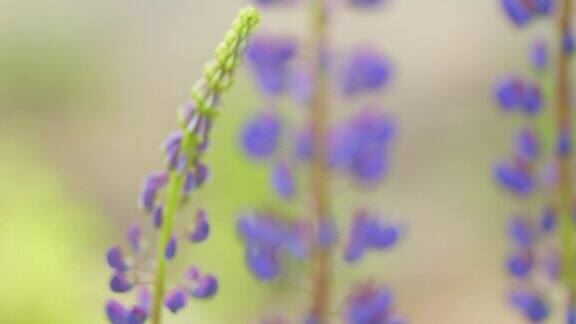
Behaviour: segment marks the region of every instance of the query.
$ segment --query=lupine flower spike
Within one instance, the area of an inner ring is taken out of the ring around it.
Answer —
[[[258,111],[248,119],[240,136],[240,145],[250,159],[269,168],[270,184],[280,201],[307,207],[302,215],[290,214],[276,209],[255,209],[242,215],[237,224],[239,235],[245,245],[245,263],[255,278],[270,283],[289,272],[289,264],[296,262],[309,265],[307,282],[311,291],[309,307],[301,310],[296,322],[314,324],[336,322],[332,317],[338,315],[349,324],[404,323],[396,314],[391,289],[368,280],[352,284],[348,296],[334,296],[332,266],[337,255],[346,265],[358,265],[362,258],[378,251],[388,250],[400,240],[403,232],[400,226],[366,206],[355,206],[350,210],[336,208],[331,200],[331,184],[335,178],[343,179],[363,191],[377,187],[387,176],[396,127],[394,119],[380,107],[378,97],[391,82],[394,74],[391,62],[386,56],[368,46],[356,46],[348,51],[339,53],[329,43],[329,21],[336,4],[325,0],[311,0],[311,25],[308,33],[312,39],[301,40],[289,35],[260,34],[255,36],[247,51],[248,65],[253,73],[254,83],[263,98]],[[278,107],[286,101],[285,97],[291,98],[294,105],[306,107],[296,111],[307,117],[290,124]],[[379,0],[345,0],[345,4],[357,10],[371,10],[384,2]],[[337,102],[364,102],[353,104],[347,103],[348,117],[333,123]],[[303,3],[295,0],[253,0],[262,7]],[[265,314],[261,323],[287,323],[286,314]],[[338,228],[336,218],[347,215],[346,228]],[[529,98],[530,110],[536,110],[532,104],[539,98]],[[342,307],[331,302],[338,299],[342,300]],[[298,171],[305,171],[307,176],[303,180]]]
[[[208,147],[210,131],[218,114],[222,94],[232,86],[235,72],[240,64],[250,36],[259,23],[259,13],[252,7],[247,7],[240,12],[238,17],[215,52],[215,59],[206,65],[203,78],[192,88],[191,94],[192,100],[182,105],[178,114],[179,130],[170,135],[164,143],[166,166],[165,170],[153,173],[144,179],[139,200],[140,207],[149,217],[149,231],[138,225],[134,225],[129,228],[126,239],[129,250],[118,244],[109,249],[107,256],[108,264],[113,271],[110,283],[111,291],[118,293],[137,292],[134,304],[128,307],[113,299],[109,300],[106,306],[106,312],[109,322],[115,324],[136,324],[143,323],[150,319],[153,324],[161,324],[163,306],[173,313],[179,312],[189,303],[190,299],[205,299],[214,296],[218,290],[218,283],[216,277],[209,273],[202,273],[195,267],[190,268],[182,279],[169,282],[167,276],[168,262],[176,257],[178,251],[186,247],[185,237],[194,244],[206,240],[209,234],[208,212],[198,206],[193,206],[198,210],[192,217],[192,228],[179,225],[180,220],[190,224],[190,217],[183,212],[183,206],[190,201],[189,196],[204,186],[208,173],[208,168],[201,160]],[[148,242],[155,242],[156,256],[155,260],[148,260],[144,234],[149,233]]]
[[[525,124],[515,136],[511,157],[498,163],[494,170],[494,176],[503,189],[520,199],[519,204],[527,205],[509,221],[508,233],[512,246],[506,262],[507,271],[512,280],[509,301],[529,323],[541,323],[550,318],[555,307],[563,309],[561,316],[567,324],[576,323],[576,257],[574,227],[574,208],[571,140],[572,136],[571,116],[570,63],[574,45],[571,29],[572,0],[539,1],[502,0],[503,10],[515,26],[522,27],[531,23],[534,19],[547,18],[555,9],[557,20],[556,57],[549,55],[554,52],[549,48],[545,39],[536,39],[530,49],[529,59],[536,77],[532,80],[514,74],[500,80],[495,89],[495,97],[503,111],[527,116]],[[538,126],[542,126],[543,120],[539,117],[544,107],[550,107],[547,102],[554,102],[556,106],[553,112],[556,118],[556,135],[554,141],[546,140]],[[553,285],[562,287],[565,306],[552,303]],[[543,91],[544,80],[555,75],[555,95]],[[531,215],[528,206],[534,206],[534,201],[543,202],[542,196],[547,202]]]

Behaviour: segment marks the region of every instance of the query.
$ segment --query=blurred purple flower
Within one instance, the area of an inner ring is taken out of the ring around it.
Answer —
[[[343,70],[342,85],[342,91],[347,95],[353,95],[377,90],[385,86],[389,82],[391,75],[391,67],[389,62],[381,55],[371,50],[365,49],[357,49],[350,57],[346,63]]]
[[[246,125],[242,134],[242,144],[245,151],[248,155],[254,158],[260,159],[268,157],[276,151],[280,137],[281,127],[280,121],[276,115],[268,113],[260,113],[249,120]]]
[[[292,39],[279,37],[275,37],[268,35],[260,35],[253,38],[249,44],[247,51],[247,59],[249,64],[253,70],[261,90],[265,93],[272,94],[277,94],[285,90],[289,75],[289,65],[290,61],[294,56],[296,52],[296,44]]]

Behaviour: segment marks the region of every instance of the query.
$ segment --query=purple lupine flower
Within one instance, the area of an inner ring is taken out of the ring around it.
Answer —
[[[512,165],[508,163],[501,163],[496,165],[494,170],[496,178],[501,185],[506,189],[520,196],[525,196],[531,193],[534,188],[534,181],[531,174],[525,169],[520,166]]]
[[[396,316],[392,315],[393,297],[389,289],[385,288],[375,287],[371,282],[355,289],[349,297],[348,299],[345,313],[346,323],[355,324],[388,323],[387,320]]]
[[[175,219],[188,201],[188,193],[197,188],[207,181],[209,171],[203,160],[214,118],[219,113],[221,95],[232,85],[235,73],[243,58],[249,39],[260,20],[258,11],[252,7],[247,7],[241,11],[231,28],[215,52],[215,58],[205,66],[203,76],[192,88],[190,93],[193,103],[188,103],[180,108],[178,118],[179,130],[169,136],[163,144],[164,155],[167,165],[164,170],[153,174],[144,179],[139,196],[139,204],[145,212],[151,216],[154,226],[161,231],[152,233],[158,253],[151,257],[150,249],[142,238],[143,231],[138,227],[132,226],[127,233],[127,240],[134,260],[127,266],[119,246],[108,251],[108,262],[114,271],[109,284],[112,291],[121,293],[130,290],[134,287],[140,288],[136,295],[136,305],[126,308],[114,301],[108,302],[107,313],[111,322],[121,324],[143,324],[150,314],[153,323],[160,323],[164,317],[162,313],[163,307],[158,308],[162,303],[174,313],[183,308],[186,304],[191,283],[176,283],[176,288],[164,295],[166,284],[169,280],[168,261],[175,256],[177,249],[176,233],[182,234]],[[208,277],[199,283],[197,295],[203,297],[212,296],[216,289],[214,277]],[[208,226],[203,216],[191,236],[193,241],[203,241],[208,233]],[[153,285],[155,290],[152,296],[146,285]],[[155,309],[151,312],[151,303]]]
[[[127,324],[127,318],[128,312],[124,306],[120,303],[114,299],[110,299],[106,305],[106,313],[109,321],[113,324]]]
[[[296,52],[296,44],[292,39],[286,38],[275,37],[268,35],[261,35],[253,38],[248,47],[247,52],[247,59],[254,72],[260,88],[263,92],[271,94],[277,94],[283,91],[286,87],[289,75],[289,65],[290,61],[294,56]]]
[[[207,239],[210,231],[210,227],[207,218],[207,214],[204,209],[200,209],[196,214],[195,225],[193,230],[188,237],[190,241],[195,242],[201,242]]]
[[[351,171],[356,179],[365,184],[373,184],[378,182],[385,176],[387,168],[386,153],[389,142],[395,132],[393,122],[385,115],[376,113],[371,110],[364,110],[351,120],[350,129],[348,133],[351,159],[350,165]]]
[[[342,83],[342,90],[345,95],[353,95],[372,91],[380,89],[388,83],[391,77],[391,67],[389,62],[381,55],[369,49],[357,49],[351,56],[345,65],[343,70]]]
[[[543,104],[543,101],[539,85],[530,84],[525,86],[521,105],[525,112],[530,115],[536,115],[540,111]]]
[[[116,271],[112,276],[110,282],[110,289],[115,292],[120,293],[124,293],[132,289],[133,285],[133,284],[126,276],[124,272]]]
[[[153,226],[156,228],[160,228],[162,224],[163,216],[163,208],[160,204],[160,206],[155,206],[151,213],[152,217]]]
[[[556,225],[556,217],[557,217],[555,208],[551,207],[546,207],[543,211],[540,217],[539,225],[539,229],[544,232],[549,232],[553,231]]]
[[[110,267],[118,271],[123,272],[129,269],[126,263],[122,249],[118,246],[114,246],[108,250],[107,257],[107,262]]]
[[[142,234],[140,227],[138,224],[132,224],[129,228],[126,235],[129,245],[134,252],[139,252],[141,248],[141,244]]]
[[[280,271],[280,266],[278,260],[278,256],[276,252],[272,249],[268,248],[256,247],[251,247],[247,247],[245,256],[246,262],[253,275],[259,279],[267,281],[275,279],[278,275]]]
[[[510,254],[508,258],[507,265],[508,270],[509,274],[515,277],[520,278],[525,278],[530,272],[532,268],[533,264],[533,258],[532,253],[528,250],[519,250]]]
[[[245,151],[248,155],[254,158],[260,159],[268,157],[276,151],[280,137],[281,129],[280,121],[276,115],[269,113],[260,113],[249,120],[244,129],[242,136],[242,144]]]
[[[187,101],[179,107],[177,111],[178,119],[178,123],[180,127],[180,128],[184,129],[188,128],[188,126],[193,118],[197,116],[198,116],[197,109],[195,101]]]
[[[353,262],[359,260],[367,249],[374,249],[378,250],[387,248],[395,244],[398,240],[400,236],[400,229],[394,225],[383,222],[378,218],[369,214],[364,210],[357,212],[350,227],[350,231],[347,242],[344,249],[344,259],[348,262]]]
[[[533,322],[539,322],[543,320],[548,317],[549,313],[549,309],[547,305],[541,296],[536,292],[523,289],[517,289],[512,292],[510,296],[510,300],[513,306],[517,308],[527,319]]]
[[[201,186],[208,180],[210,172],[208,166],[205,164],[201,163],[197,163],[195,167],[195,173],[196,187],[200,187]]]
[[[163,187],[167,183],[168,177],[167,172],[159,172],[151,175],[146,178],[145,179],[142,186],[140,196],[140,204],[145,210],[150,210],[154,207],[154,203],[156,196],[157,191]]]
[[[198,283],[196,288],[191,291],[191,295],[196,298],[206,299],[213,297],[217,293],[218,289],[218,282],[214,276],[210,274],[198,279]]]
[[[543,71],[547,68],[549,59],[548,54],[548,50],[546,42],[541,39],[537,39],[532,45],[530,53],[530,59],[531,63],[535,70],[539,71]]]
[[[531,225],[524,217],[520,216],[514,216],[510,221],[508,228],[508,234],[510,238],[515,245],[519,247],[529,248],[534,244],[535,240],[535,236],[534,231]]]
[[[540,153],[539,143],[538,139],[532,130],[528,128],[524,128],[519,131],[517,135],[516,146],[516,150],[520,157],[524,158],[530,161],[532,161],[538,157]]]
[[[285,240],[286,232],[285,228],[281,222],[273,217],[260,214],[252,214],[254,215],[249,215],[239,218],[237,226],[240,234],[246,243],[250,246],[265,247],[273,249],[278,249]]]
[[[199,269],[195,266],[190,266],[187,270],[185,274],[185,277],[187,280],[194,281],[198,280],[200,276],[200,273]]]
[[[276,192],[279,197],[283,199],[289,199],[293,197],[295,192],[295,185],[293,175],[291,170],[286,163],[281,161],[276,163],[272,170],[271,181]]]
[[[172,236],[170,240],[168,242],[166,246],[165,253],[164,252],[165,257],[167,260],[171,260],[175,255],[177,251],[177,238],[174,236]]]
[[[164,299],[164,304],[172,313],[176,313],[186,306],[187,302],[187,294],[185,290],[181,288],[175,288],[167,293]]]
[[[524,84],[522,80],[515,76],[508,76],[497,83],[495,88],[495,92],[496,98],[498,103],[501,108],[507,111],[512,110],[519,106],[523,99],[524,88]]]
[[[175,168],[178,160],[178,154],[180,149],[180,145],[182,140],[182,135],[181,131],[175,131],[168,136],[164,142],[163,147],[164,151],[166,155],[167,165],[168,163],[169,168]]]
[[[134,306],[130,311],[128,314],[127,319],[127,324],[143,324],[147,318],[147,314],[145,310],[138,306]]]
[[[508,16],[511,21],[517,26],[522,26],[529,22],[531,18],[531,14],[529,9],[523,0],[500,0],[504,8],[505,12]]]
[[[193,172],[189,171],[186,176],[183,186],[182,190],[184,195],[188,195],[191,192],[196,188],[197,182],[195,174]]]

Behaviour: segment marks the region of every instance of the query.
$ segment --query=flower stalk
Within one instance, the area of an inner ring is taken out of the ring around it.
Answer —
[[[152,324],[160,324],[162,319],[162,301],[165,294],[166,260],[164,255],[172,234],[174,217],[180,206],[183,198],[181,192],[186,176],[186,170],[190,169],[201,153],[198,149],[200,142],[198,131],[199,123],[194,121],[205,120],[212,122],[217,113],[215,109],[218,102],[219,95],[228,89],[233,84],[233,75],[242,58],[248,38],[259,23],[259,15],[255,8],[249,7],[240,12],[230,31],[226,35],[224,41],[217,47],[214,60],[206,65],[203,78],[192,88],[191,95],[196,107],[197,117],[191,119],[183,130],[183,135],[179,153],[180,159],[177,166],[170,171],[166,194],[164,200],[164,216],[157,245],[156,259],[157,265],[152,314]]]
[[[176,224],[176,217],[190,197],[191,192],[195,191],[205,183],[208,176],[208,168],[201,160],[208,147],[210,131],[219,111],[221,95],[232,86],[235,72],[242,61],[248,40],[261,20],[259,12],[250,6],[241,11],[215,52],[215,58],[205,66],[203,76],[194,86],[191,91],[192,100],[181,107],[178,117],[179,130],[170,135],[164,143],[164,148],[167,165],[166,169],[152,174],[145,179],[140,196],[140,204],[144,212],[150,215],[156,236],[156,253],[154,262],[141,262],[140,258],[147,256],[142,245],[142,231],[138,224],[133,224],[127,234],[127,239],[135,262],[126,262],[124,250],[119,244],[110,248],[107,255],[107,262],[114,272],[110,282],[111,290],[117,293],[125,293],[137,288],[138,292],[135,305],[129,308],[114,299],[109,300],[106,307],[107,317],[112,324],[141,324],[148,320],[153,324],[161,324],[163,319],[163,305],[175,314],[185,307],[189,298],[205,299],[213,297],[218,290],[218,281],[212,273],[202,274],[197,266],[190,266],[185,275],[174,287],[167,291],[167,272],[168,262],[174,258],[179,245],[178,240],[185,236],[191,243],[198,243],[207,239],[210,229],[205,210],[201,208],[197,210],[194,227],[182,229]],[[142,271],[153,273],[152,279],[146,282],[139,280],[139,275]],[[152,293],[148,290],[148,284],[154,287]],[[144,269],[147,264],[155,264],[149,269]],[[182,231],[186,235],[176,235]]]
[[[326,161],[328,156],[326,138],[328,119],[328,104],[329,93],[325,57],[327,45],[327,32],[328,12],[326,0],[315,0],[311,2],[312,26],[314,62],[312,76],[314,82],[312,98],[310,102],[310,126],[312,138],[312,156],[310,172],[310,178],[312,206],[317,230],[329,224],[330,208],[328,193],[329,185],[329,174]],[[317,244],[313,256],[313,296],[311,314],[317,323],[327,323],[327,316],[329,309],[330,297],[331,259],[331,246],[324,246]]]
[[[573,178],[572,169],[572,153],[570,148],[563,150],[560,146],[569,145],[572,138],[571,89],[571,80],[570,75],[571,67],[571,54],[565,47],[566,38],[569,37],[572,18],[572,0],[562,0],[559,8],[557,24],[558,50],[556,91],[556,120],[557,132],[556,137],[558,145],[557,160],[558,175],[557,184],[557,193],[559,210],[561,217],[561,231],[562,265],[563,279],[568,290],[568,307],[572,307],[576,293],[576,280],[574,234],[574,223],[572,218],[573,202],[573,191],[572,184]]]

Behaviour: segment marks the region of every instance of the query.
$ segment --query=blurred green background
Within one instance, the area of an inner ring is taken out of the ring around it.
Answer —
[[[0,323],[104,323],[103,304],[106,298],[109,272],[103,259],[107,246],[119,240],[128,224],[139,215],[135,201],[142,176],[162,166],[159,144],[175,125],[175,108],[187,97],[188,89],[239,8],[243,6],[242,0],[95,1],[81,0],[34,1],[0,0],[0,231]],[[386,214],[407,224],[409,234],[396,250],[369,257],[361,268],[340,271],[337,287],[341,293],[348,284],[369,276],[389,284],[398,294],[400,312],[414,323],[510,323],[519,320],[503,301],[507,282],[501,264],[507,247],[503,235],[507,215],[514,210],[515,202],[502,194],[491,182],[490,164],[505,153],[515,120],[501,116],[490,99],[493,80],[505,71],[527,69],[526,49],[530,31],[517,32],[504,20],[498,1],[454,0],[435,1],[396,0],[378,12],[363,13],[339,8],[333,18],[332,40],[340,50],[354,44],[373,43],[394,59],[398,75],[381,103],[396,115],[401,130],[395,147],[392,171],[383,189],[366,196],[347,196],[347,192],[335,192],[335,201],[374,204]],[[267,189],[266,170],[251,163],[239,152],[236,136],[243,120],[258,103],[246,72],[241,71],[237,85],[225,98],[225,112],[214,131],[214,142],[208,158],[214,172],[211,184],[197,199],[208,208],[214,225],[212,239],[185,252],[183,263],[197,263],[221,278],[221,293],[213,302],[196,302],[168,323],[253,323],[261,312],[293,314],[304,310],[307,292],[293,281],[269,285],[254,281],[244,267],[242,251],[234,232],[236,214],[254,205],[276,202]],[[264,13],[263,29],[304,33],[307,21],[305,13],[282,9]],[[528,29],[545,34],[545,26],[537,24]]]

